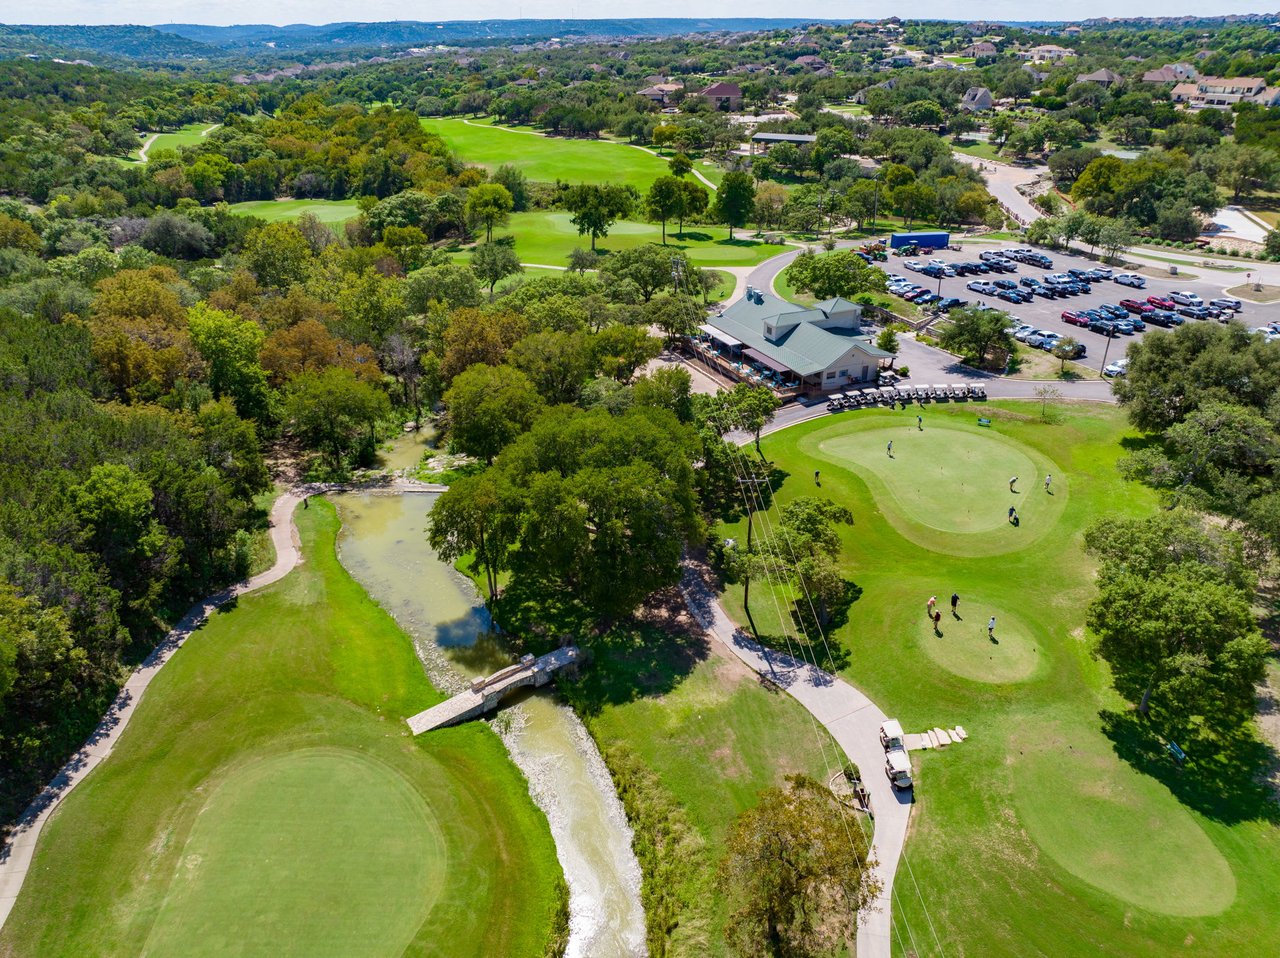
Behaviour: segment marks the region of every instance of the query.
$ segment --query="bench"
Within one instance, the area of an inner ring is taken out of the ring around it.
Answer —
[[[991,419],[983,417],[979,417],[977,421],[979,426],[983,426],[988,427],[991,425]]]

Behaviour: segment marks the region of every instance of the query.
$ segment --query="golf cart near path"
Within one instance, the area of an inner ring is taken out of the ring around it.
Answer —
[[[886,756],[885,773],[893,789],[912,789],[911,765],[905,742],[903,731],[899,722],[891,719],[883,723],[880,728],[880,740]]]

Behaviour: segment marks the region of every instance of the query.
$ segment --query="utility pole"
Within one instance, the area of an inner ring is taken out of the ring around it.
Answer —
[[[1115,330],[1114,324],[1108,329],[1106,346],[1104,348],[1104,355],[1102,359],[1102,369],[1103,367],[1105,370],[1107,357],[1111,341],[1114,338]]]

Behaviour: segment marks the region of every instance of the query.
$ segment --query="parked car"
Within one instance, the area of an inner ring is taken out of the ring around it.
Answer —
[[[1024,341],[1027,345],[1036,348],[1041,348],[1047,339],[1052,339],[1061,338],[1061,335],[1048,330],[1038,329],[1024,339]]]
[[[1135,314],[1122,321],[1129,323],[1133,331],[1145,331],[1146,327],[1144,316],[1140,316]]]
[[[968,305],[967,301],[956,297],[945,297],[937,304],[937,308],[942,311],[950,311],[951,309],[962,308]]]
[[[1125,318],[1128,314],[1128,310],[1118,304],[1107,303],[1103,303],[1097,309],[1105,315],[1112,318]]]
[[[1105,376],[1112,377],[1126,376],[1129,362],[1128,357],[1124,357],[1104,366],[1102,371]]]
[[[1085,356],[1087,352],[1085,344],[1078,342],[1073,342],[1067,349],[1068,354],[1066,358],[1074,360],[1079,359]],[[1057,350],[1061,344],[1056,342],[1048,347],[1049,351]]]
[[[1103,266],[1096,266],[1092,268],[1090,272],[1098,275],[1103,278],[1108,279],[1112,278],[1113,272],[1111,268]]]
[[[1040,281],[1033,277],[1023,277],[1018,281],[1018,285],[1026,288],[1033,289],[1042,285]]]
[[[1200,306],[1183,306],[1178,309],[1178,314],[1193,319],[1208,319],[1209,315],[1207,310]]]
[[[1115,334],[1117,330],[1113,321],[1108,319],[1094,318],[1089,321],[1088,328],[1093,331],[1110,337]]]
[[[1038,285],[1027,289],[1033,296],[1039,296],[1043,298],[1052,300],[1058,298],[1061,294],[1055,288]]]
[[[1238,299],[1223,297],[1225,298],[1217,298],[1210,301],[1209,305],[1221,309],[1236,312],[1242,311],[1242,302]]]
[[[1197,307],[1201,307],[1205,304],[1201,297],[1194,293],[1189,291],[1174,291],[1169,294],[1169,299],[1180,306]]]
[[[984,251],[979,254],[979,260],[983,262],[988,262],[1005,259],[1005,254],[999,251]]]
[[[912,301],[917,305],[928,305],[942,301],[942,297],[935,293],[928,291],[923,295]]]
[[[1111,277],[1111,270],[1095,268],[1087,271],[1084,278],[1091,282],[1098,282],[1109,281]]]
[[[1044,282],[1048,284],[1054,285],[1069,284],[1072,280],[1068,274],[1062,273],[1055,273],[1044,276]]]
[[[922,287],[918,287],[907,292],[903,297],[906,301],[913,302],[926,295],[930,292]]]
[[[1137,274],[1131,273],[1122,273],[1113,277],[1114,282],[1121,285],[1139,289],[1145,288],[1146,284],[1145,278]]]
[[[909,270],[918,272],[922,270],[924,265],[917,260],[907,260],[903,262],[903,267]]]
[[[1111,321],[1115,327],[1117,332],[1127,335],[1132,335],[1136,328],[1133,322],[1129,319],[1112,319]]]
[[[1003,289],[997,294],[997,298],[1010,303],[1021,304],[1028,302],[1031,298],[1028,294],[1024,294],[1017,290]]]
[[[1155,308],[1172,311],[1176,309],[1176,304],[1171,300],[1164,297],[1152,295],[1146,298],[1146,302]]]
[[[1007,260],[1001,259],[988,261],[986,264],[990,271],[1004,273],[1016,273],[1018,269],[1017,264]]]
[[[1018,283],[1009,279],[997,279],[992,281],[993,285],[1002,290],[1012,290],[1018,288]]]
[[[1145,315],[1145,321],[1151,324],[1164,327],[1173,327],[1183,325],[1184,319],[1171,311],[1158,309],[1153,312]]]
[[[1061,320],[1069,324],[1086,328],[1089,324],[1089,318],[1081,313],[1073,310],[1066,310],[1061,313]]]
[[[1024,343],[1028,336],[1036,332],[1036,328],[1029,324],[1022,324],[1015,329],[1012,334],[1015,339]]]
[[[1130,312],[1140,314],[1154,312],[1155,307],[1147,303],[1132,299],[1124,299],[1120,301],[1119,305]]]
[[[984,295],[995,295],[999,290],[990,282],[978,280],[974,280],[966,284],[966,288],[970,291]]]

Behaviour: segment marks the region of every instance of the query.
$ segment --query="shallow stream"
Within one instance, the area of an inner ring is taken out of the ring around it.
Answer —
[[[632,833],[599,752],[577,715],[556,700],[553,689],[526,694],[493,724],[529,781],[532,797],[546,815],[570,892],[570,958],[631,958],[646,955],[644,917],[639,898],[640,869],[631,846]],[[333,497],[344,523],[338,549],[343,565],[412,637],[431,679],[444,692],[458,691],[473,676],[490,673],[513,661],[511,656],[486,637],[489,621],[472,583],[434,555],[426,540],[427,517],[437,496],[429,494],[344,493]]]

